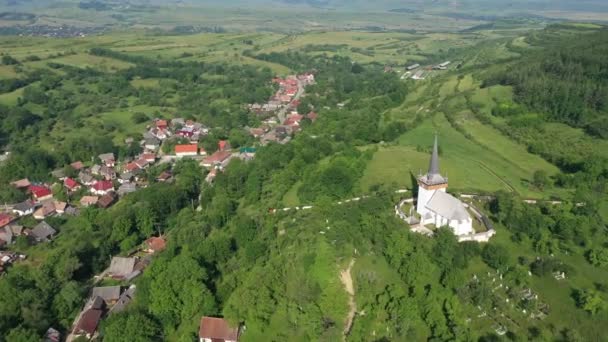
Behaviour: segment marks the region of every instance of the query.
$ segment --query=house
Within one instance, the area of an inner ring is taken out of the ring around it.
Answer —
[[[169,171],[164,171],[155,179],[159,182],[165,182],[169,181],[172,177],[172,173]]]
[[[37,185],[30,185],[29,190],[33,197],[36,201],[41,201],[52,198],[53,196],[52,191],[48,188],[43,186]]]
[[[171,135],[171,133],[166,129],[156,128],[152,128],[149,132],[152,136],[162,141],[170,137]]]
[[[33,228],[30,235],[38,242],[47,242],[51,240],[55,235],[56,234],[56,230],[47,223],[43,221]]]
[[[0,229],[0,244],[10,245],[13,241],[14,234],[10,226],[9,227],[8,225],[1,228]]]
[[[96,175],[100,175],[101,165],[97,164],[94,164],[90,169],[91,174]]]
[[[145,153],[140,156],[140,159],[146,160],[149,163],[154,163],[156,159],[156,155],[152,153]]]
[[[28,188],[31,184],[27,178],[25,179],[23,179],[12,182],[12,183],[10,184],[19,189],[26,188]]]
[[[177,157],[192,156],[196,156],[198,153],[198,146],[194,144],[185,144],[181,145],[176,145],[175,148],[175,154]]]
[[[249,132],[254,138],[258,138],[264,135],[265,132],[264,129],[260,128],[251,128],[249,131]]]
[[[100,195],[101,196],[113,191],[114,191],[114,187],[112,181],[106,180],[101,180],[103,181],[98,181],[90,188],[90,192],[96,195]]]
[[[91,206],[96,205],[99,199],[99,197],[95,196],[83,196],[80,201],[80,205],[83,207],[87,207]]]
[[[304,117],[303,115],[297,114],[292,114],[285,120],[283,124],[284,126],[299,127],[300,123],[300,122]]]
[[[40,208],[37,209],[33,214],[34,219],[39,220],[43,220],[47,217],[55,213],[56,211],[54,201],[45,201]]]
[[[65,202],[58,201],[54,201],[55,209],[56,213],[60,215],[64,213],[67,207],[67,203]]]
[[[12,222],[13,218],[13,217],[5,213],[0,213],[0,227],[3,227],[7,225],[11,222]]]
[[[70,165],[74,170],[79,171],[84,168],[84,164],[80,161],[77,161],[70,164]]]
[[[103,176],[106,180],[112,180],[116,178],[116,173],[112,167],[109,167],[105,165],[101,166],[99,171],[99,175]]]
[[[102,162],[104,164],[108,167],[114,167],[115,165],[115,157],[113,153],[103,153],[105,154],[100,154],[98,157]]]
[[[97,205],[101,208],[105,209],[110,207],[115,202],[116,198],[114,194],[110,192],[100,197],[97,203]]]
[[[139,169],[144,169],[148,167],[150,163],[147,159],[141,158],[133,162],[138,166]]]
[[[134,162],[131,162],[124,166],[124,171],[131,173],[139,169],[139,168],[138,164]]]
[[[135,183],[128,182],[124,182],[118,189],[117,191],[118,195],[122,197],[123,196],[127,194],[132,193],[137,191],[137,188]]]
[[[149,137],[144,140],[144,147],[146,150],[155,151],[160,147],[160,140],[157,138],[153,136]]]
[[[119,178],[118,177],[118,182],[122,184],[131,182],[134,176],[133,172],[127,171],[129,172],[123,172]]]
[[[160,237],[152,237],[145,241],[146,248],[146,252],[151,254],[159,252],[165,249],[166,247],[166,242],[164,238]]]
[[[134,271],[134,268],[136,260],[135,258],[113,257],[111,261],[111,264],[108,270],[108,275],[113,278],[118,279],[124,279],[131,275]]]
[[[27,200],[25,201],[17,204],[13,206],[12,212],[15,213],[20,216],[24,216],[29,215],[33,213],[36,206],[35,205],[32,201]]]
[[[82,170],[84,171],[82,171],[79,172],[78,179],[82,185],[88,186],[92,185],[96,181],[94,177],[92,176],[91,172]]]
[[[218,151],[216,152],[210,156],[206,157],[201,163],[202,166],[209,168],[213,166],[218,166],[225,167],[228,163],[232,157],[232,153],[228,151]]]
[[[239,327],[232,327],[227,321],[222,318],[210,317],[204,316],[201,320],[199,331],[199,342],[237,342],[239,337],[240,330]]]
[[[231,149],[231,147],[230,143],[226,140],[220,140],[218,143],[219,152],[220,151],[227,151]]]
[[[71,178],[68,177],[64,179],[64,185],[68,190],[69,191],[76,191],[81,188],[80,184],[78,182]]]
[[[92,291],[91,298],[100,297],[105,302],[108,307],[113,305],[119,300],[121,293],[121,286],[106,286],[104,287],[94,287]]]
[[[128,306],[133,299],[135,295],[136,287],[136,285],[131,285],[128,289],[121,294],[118,300],[115,305],[111,308],[108,314],[108,315],[121,312],[125,310],[126,306]]]
[[[92,307],[87,309],[81,315],[79,319],[72,332],[76,337],[83,336],[89,339],[93,338],[95,334],[103,313],[103,309]]]
[[[65,214],[72,216],[78,216],[80,213],[79,209],[76,208],[71,206],[67,206],[65,210]]]

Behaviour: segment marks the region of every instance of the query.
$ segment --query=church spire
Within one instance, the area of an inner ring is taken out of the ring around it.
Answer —
[[[436,175],[440,175],[439,166],[438,145],[438,139],[436,134],[435,136],[434,145],[432,155],[430,161],[428,173],[428,178],[433,178],[432,176]]]

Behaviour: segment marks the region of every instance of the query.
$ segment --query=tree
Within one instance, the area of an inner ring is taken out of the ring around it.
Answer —
[[[104,322],[101,329],[101,333],[104,341],[113,342],[145,342],[149,341],[160,340],[159,335],[160,329],[157,323],[144,314],[139,312],[124,312],[118,314],[112,315]]]
[[[2,59],[2,64],[7,65],[14,65],[19,64],[19,61],[12,57],[13,56],[7,55],[3,55],[1,61]]]
[[[498,269],[504,269],[509,263],[510,259],[508,250],[504,246],[500,245],[493,244],[489,244],[484,247],[482,254],[482,258],[485,263],[491,267]]]
[[[587,260],[593,265],[599,267],[604,267],[608,266],[608,250],[604,248],[598,248],[590,250],[589,250],[587,254]]]
[[[574,291],[573,295],[575,300],[578,307],[594,315],[605,308],[605,303],[603,299],[597,291],[591,290],[579,290]]]
[[[39,341],[41,337],[33,330],[22,327],[17,328],[13,329],[6,335],[5,340],[7,342],[26,342]]]
[[[550,180],[548,176],[546,171],[542,170],[536,170],[533,175],[533,184],[538,188],[542,190],[543,189],[550,183]]]

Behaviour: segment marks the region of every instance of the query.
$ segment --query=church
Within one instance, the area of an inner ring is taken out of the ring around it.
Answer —
[[[418,193],[416,210],[420,217],[420,223],[423,225],[432,224],[438,227],[449,226],[453,231],[455,235],[460,236],[474,234],[475,232],[472,226],[472,219],[464,204],[458,199],[446,192],[448,185],[448,179],[440,174],[437,136],[435,140],[430,162],[429,168],[427,173],[419,176],[417,180],[418,186]]]

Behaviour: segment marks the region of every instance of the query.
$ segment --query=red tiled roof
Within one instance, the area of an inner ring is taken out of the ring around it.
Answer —
[[[164,250],[166,246],[166,243],[164,239],[160,237],[152,237],[145,241],[149,248],[156,252]]]
[[[51,190],[45,187],[36,185],[32,185],[29,187],[29,191],[37,198],[40,198],[48,196],[52,194]]]
[[[90,309],[83,313],[74,330],[75,333],[83,332],[89,334],[94,334],[101,319],[102,314],[102,310],[94,309]]]
[[[303,118],[303,116],[299,114],[293,114],[288,117],[283,124],[289,126],[291,126],[299,123]]]
[[[318,114],[312,111],[311,112],[307,114],[307,118],[311,120],[311,121],[315,121],[318,117]]]
[[[186,144],[182,145],[176,145],[175,148],[175,153],[197,153],[198,151],[198,146],[194,144]]]
[[[199,337],[214,340],[231,340],[235,341],[238,340],[239,331],[238,327],[236,328],[232,328],[227,321],[221,318],[209,317],[204,316],[201,320],[199,332]]]
[[[221,162],[231,156],[231,153],[228,151],[217,151],[210,156],[206,158],[205,158],[204,162],[206,163],[213,164],[211,163]]]
[[[156,155],[152,153],[145,153],[141,155],[141,158],[150,161],[154,161],[156,159]]]
[[[166,120],[157,120],[156,122],[156,126],[159,127],[167,127],[167,125],[168,125]]]
[[[98,181],[93,185],[93,189],[97,190],[98,191],[103,191],[113,189],[113,185],[112,181],[106,180],[101,180],[103,181]]]
[[[8,224],[12,221],[13,218],[9,215],[4,213],[0,213],[0,227],[2,227]]]
[[[140,168],[139,167],[136,162],[130,162],[132,163],[128,163],[125,167],[125,170],[131,172],[136,170]]]
[[[75,179],[70,178],[66,178],[64,181],[64,184],[67,188],[72,189],[73,189],[79,186],[79,183],[74,180]]]

